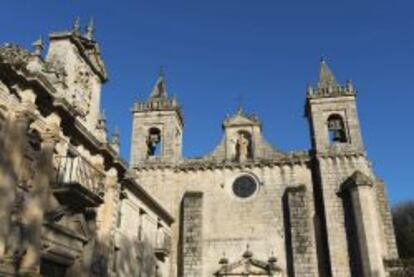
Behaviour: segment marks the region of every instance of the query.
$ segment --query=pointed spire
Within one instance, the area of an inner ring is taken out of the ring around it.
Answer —
[[[35,41],[32,43],[32,45],[34,48],[34,50],[33,55],[38,56],[40,56],[43,49],[43,41],[41,36],[39,36],[39,38]]]
[[[155,85],[150,95],[150,99],[159,98],[168,98],[167,89],[166,91],[165,76],[164,72],[161,68],[159,74],[159,75]]]
[[[73,24],[72,31],[78,33],[80,30],[80,17],[77,17],[74,22]]]
[[[338,86],[338,84],[336,81],[332,71],[331,71],[326,62],[324,58],[322,56],[321,61],[320,73],[319,77],[318,88],[325,89],[326,89]]]
[[[88,40],[93,40],[94,28],[94,20],[92,16],[89,22],[87,27],[86,28],[85,38],[90,39]]]

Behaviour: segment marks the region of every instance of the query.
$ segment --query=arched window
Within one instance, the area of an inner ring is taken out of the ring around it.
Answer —
[[[251,135],[249,132],[245,131],[239,131],[236,143],[236,156],[237,160],[241,161],[252,158],[253,157],[252,152],[252,140]]]
[[[344,143],[348,142],[345,126],[343,119],[340,115],[336,114],[332,114],[328,119],[327,126],[328,124],[329,139],[330,143]]]
[[[146,144],[147,142],[147,155],[150,156],[159,156],[161,151],[161,132],[158,128],[154,127],[153,127],[149,129]]]

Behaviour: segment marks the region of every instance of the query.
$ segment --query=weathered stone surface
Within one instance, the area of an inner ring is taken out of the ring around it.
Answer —
[[[0,195],[1,214],[0,223],[6,231],[0,234],[0,275],[15,274],[15,265],[19,264],[18,273],[81,276],[139,276],[143,277],[184,276],[199,277],[254,274],[261,276],[333,276],[338,277],[410,274],[411,266],[398,260],[392,223],[384,186],[375,175],[365,151],[356,108],[356,92],[351,82],[341,86],[324,60],[321,65],[320,78],[316,87],[309,86],[305,109],[311,132],[311,150],[284,152],[271,145],[265,140],[260,119],[240,109],[223,120],[223,138],[213,152],[200,158],[182,158],[183,115],[177,99],[168,95],[164,75],[160,75],[148,99],[134,104],[130,164],[129,169],[119,155],[119,133],[108,141],[106,120],[100,108],[101,87],[108,78],[98,44],[93,38],[93,24],[89,24],[85,34],[81,34],[78,20],[70,31],[51,34],[47,57],[42,57],[43,41],[37,40],[32,53],[15,45],[0,47],[0,147],[2,151],[0,171],[5,172],[0,187],[9,193]],[[55,190],[69,184],[76,187],[79,197],[58,197]],[[59,166],[59,161],[74,161],[74,167],[83,177],[71,178],[69,166]],[[17,131],[25,134],[24,139],[6,139]],[[53,162],[42,166],[42,152]],[[34,226],[30,238],[20,235],[27,234],[29,225]],[[37,224],[27,224],[31,216]],[[7,161],[8,151],[15,152]],[[28,203],[34,203],[33,209],[28,209]]]

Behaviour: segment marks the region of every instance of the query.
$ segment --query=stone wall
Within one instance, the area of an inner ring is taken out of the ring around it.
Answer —
[[[292,187],[287,189],[285,194],[286,238],[288,251],[288,259],[291,259],[288,272],[289,276],[318,276],[318,269],[316,253],[316,247],[314,237],[314,230],[310,210],[311,204],[307,195],[307,191],[305,186],[299,186],[297,187]]]
[[[217,168],[202,170],[176,170],[169,168],[152,168],[138,171],[138,182],[160,201],[178,221],[180,217],[179,204],[187,191],[198,191],[203,193],[203,273],[199,276],[210,276],[220,268],[218,263],[224,254],[230,263],[240,260],[248,243],[256,259],[266,261],[273,254],[278,260],[278,266],[286,273],[286,263],[282,197],[287,185],[306,184],[309,194],[311,204],[312,200],[312,187],[311,172],[306,164],[286,164],[278,166],[262,166]],[[242,174],[249,174],[257,178],[259,186],[257,192],[251,197],[244,199],[235,196],[232,188],[234,180]],[[171,254],[172,266],[171,276],[177,276],[176,263],[181,261],[176,252]],[[175,223],[172,227],[173,231],[173,242],[178,241],[180,231],[179,224]],[[309,206],[309,214],[313,215],[313,205]]]
[[[364,172],[369,176],[373,176],[368,163],[364,157],[352,156],[339,156],[322,157],[318,160],[319,166],[318,172],[321,183],[316,185],[321,186],[321,192],[323,195],[324,215],[326,223],[327,235],[327,241],[329,252],[329,256],[331,264],[331,274],[334,276],[350,276],[352,271],[351,265],[355,263],[351,260],[351,255],[352,243],[356,242],[348,240],[350,232],[346,230],[351,227],[346,223],[345,205],[344,200],[339,193],[341,186],[354,171],[358,169]]]
[[[180,256],[181,264],[179,268],[180,272],[179,276],[188,277],[197,277],[202,276],[203,258],[203,194],[200,192],[188,192],[183,196],[182,207],[181,229],[180,244]]]
[[[397,248],[391,211],[388,202],[387,198],[385,185],[382,181],[378,180],[379,181],[375,182],[374,189],[375,189],[378,206],[379,213],[381,218],[380,223],[381,221],[381,229],[382,233],[383,243],[384,258],[389,259],[394,259],[398,258],[398,252]]]

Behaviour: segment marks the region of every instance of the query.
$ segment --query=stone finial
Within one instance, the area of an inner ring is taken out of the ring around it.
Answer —
[[[177,107],[178,106],[178,102],[176,94],[174,94],[172,101],[172,105],[173,107]]]
[[[353,84],[351,80],[347,80],[345,87],[346,87],[347,92],[354,92],[354,88]]]
[[[114,144],[115,144],[119,145],[120,143],[120,133],[118,127],[115,127],[113,132],[112,135],[112,139],[111,143]]]
[[[97,129],[106,130],[106,119],[105,112],[103,111],[99,113],[97,121]]]
[[[338,85],[338,83],[336,81],[333,73],[328,66],[325,59],[322,56],[320,64],[320,71],[318,84],[318,88],[323,89],[329,89],[333,87],[337,87]]]
[[[119,131],[117,127],[116,126],[113,132],[111,137],[111,141],[110,143],[111,145],[118,154],[120,150],[120,135]]]
[[[314,94],[312,85],[310,84],[308,84],[307,87],[307,94],[308,96],[312,96]]]
[[[225,253],[224,251],[222,257],[219,261],[219,264],[223,266],[224,266],[228,265],[229,261],[226,257]]]
[[[32,43],[32,45],[34,49],[33,55],[38,56],[40,56],[43,49],[44,49],[42,37],[40,36],[37,40]]]
[[[250,246],[248,243],[246,246],[246,250],[243,254],[243,258],[249,259],[249,258],[253,257],[253,254],[250,250]]]
[[[72,31],[78,33],[80,32],[80,17],[77,17],[74,22],[73,24]]]
[[[94,28],[94,21],[92,17],[89,22],[87,27],[86,28],[85,38],[90,39],[88,40],[93,40]]]
[[[268,260],[268,263],[272,265],[276,264],[277,260],[278,259],[274,256],[274,252],[272,251],[271,255]]]

